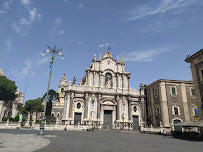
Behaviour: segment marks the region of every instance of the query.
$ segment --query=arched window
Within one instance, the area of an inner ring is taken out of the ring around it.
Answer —
[[[80,109],[81,105],[81,103],[77,103],[77,108]]]
[[[61,88],[61,93],[65,92],[64,91],[64,88]]]
[[[137,107],[135,105],[133,108],[134,112],[137,112]]]
[[[174,107],[174,114],[177,115],[179,114],[178,109],[178,107]]]
[[[175,115],[180,115],[180,109],[179,105],[173,105],[172,108],[172,114]]]
[[[58,112],[57,117],[58,119],[60,115],[60,114]]]

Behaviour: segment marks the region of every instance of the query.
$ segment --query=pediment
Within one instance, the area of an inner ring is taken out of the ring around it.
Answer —
[[[104,71],[107,69],[110,69],[115,72],[116,70],[117,72],[117,66],[116,61],[110,58],[107,58],[101,61],[101,70]]]
[[[105,102],[104,100],[102,104],[105,105],[115,105],[117,104],[113,102],[115,101],[106,100]]]

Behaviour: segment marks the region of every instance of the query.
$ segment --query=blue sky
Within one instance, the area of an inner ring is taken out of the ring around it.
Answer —
[[[139,88],[140,83],[149,84],[158,79],[192,80],[190,69],[190,65],[184,62],[185,57],[189,54],[193,54],[202,48],[203,40],[203,0],[118,0],[0,0],[0,67],[6,76],[10,79],[15,81],[17,86],[25,93],[25,100],[41,97],[45,92],[47,88],[49,72],[49,64],[50,56],[42,57],[41,54],[43,50],[47,49],[47,45],[52,46],[56,45],[57,48],[62,48],[65,59],[62,63],[59,57],[55,59],[51,83],[51,88],[58,90],[59,82],[64,72],[67,74],[67,79],[72,81],[73,77],[77,79],[76,84],[78,84],[85,73],[85,70],[90,64],[95,53],[98,58],[100,51],[103,56],[108,46],[110,46],[113,57],[123,57],[126,64],[126,71],[131,73],[131,87]]]

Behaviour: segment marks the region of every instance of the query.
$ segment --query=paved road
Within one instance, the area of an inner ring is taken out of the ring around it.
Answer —
[[[52,142],[47,146],[35,151],[38,152],[56,152],[54,151],[61,152],[159,152],[157,151],[164,152],[203,152],[203,141],[190,141],[175,139],[171,137],[163,138],[162,136],[158,135],[145,134],[128,132],[107,132],[103,131],[89,132],[84,131],[80,132],[72,131],[46,131],[46,136],[39,138],[46,139]],[[2,133],[8,133],[12,135],[21,134],[25,134],[23,135],[28,136],[31,134],[37,134],[39,131],[23,130],[0,130],[0,139]],[[31,149],[27,151],[32,151]],[[15,150],[18,151],[20,150]]]

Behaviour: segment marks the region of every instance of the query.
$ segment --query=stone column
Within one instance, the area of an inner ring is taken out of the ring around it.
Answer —
[[[183,102],[183,107],[184,111],[185,121],[190,121],[189,111],[188,107],[187,98],[185,85],[183,82],[181,85],[181,90]]]
[[[97,119],[97,102],[98,104],[97,99],[94,94],[94,114],[93,119]]]
[[[104,87],[104,81],[105,83],[104,79],[104,76],[102,75],[100,75],[100,87],[104,88],[102,87]]]
[[[94,87],[98,87],[99,85],[99,76],[98,72],[95,72],[94,81]]]
[[[70,102],[70,94],[68,93],[65,99],[64,106],[64,111],[63,114],[64,112],[63,117],[64,120],[68,120],[69,116]]]
[[[116,88],[117,83],[116,85],[117,81],[116,83],[116,78],[117,77],[113,76],[113,89],[117,89]]]
[[[97,119],[100,119],[100,113],[101,111],[100,112],[101,108],[100,110],[101,102],[100,104],[101,100],[101,95],[98,95],[97,104]]]
[[[84,118],[87,119],[88,115],[87,117],[88,113],[88,103],[89,97],[87,93],[85,96],[85,105]]]
[[[131,110],[132,110],[132,106],[130,101],[128,101],[128,120],[131,121],[132,121]]]
[[[123,108],[125,109],[124,112],[124,117],[125,115],[124,121],[127,122],[128,120],[128,102],[125,96],[124,98],[124,102],[122,103],[125,103],[125,107]]]
[[[113,109],[112,118],[112,122],[113,126],[112,124],[113,128],[115,127],[115,123],[114,123],[116,120],[116,107],[114,105]]]
[[[120,101],[121,103],[119,96],[117,96],[117,120],[120,120],[120,115],[121,111],[120,113],[120,105],[121,107],[120,103],[121,105]]]
[[[5,102],[1,101],[0,102],[0,123],[2,121],[3,113],[3,103]]]
[[[155,118],[155,107],[153,93],[153,88],[154,87],[150,88],[150,94],[151,98],[150,96],[151,102],[151,111],[152,121],[152,125],[156,125]]]
[[[102,104],[101,106],[100,119],[102,124],[103,124],[104,112],[104,108]]]
[[[38,112],[33,112],[32,117],[33,122],[35,123],[36,119],[36,113]]]
[[[89,72],[89,86],[93,86],[94,79],[93,78],[93,72]]]
[[[128,83],[127,76],[125,75],[123,75],[123,87],[124,89],[128,89]]]
[[[87,118],[89,119],[90,118],[91,110],[92,110],[91,107],[91,98],[89,96],[88,100],[87,104],[88,102],[88,109]]]
[[[122,79],[120,75],[118,75],[118,88],[121,89],[122,87]]]
[[[99,70],[98,75],[98,87],[101,87],[101,72]]]
[[[14,118],[17,114],[16,115],[17,108],[17,104],[13,103],[12,106],[12,117]]]
[[[73,116],[73,103],[74,93],[72,93],[70,98],[70,102],[69,113],[69,118],[71,118],[72,120]]]
[[[146,106],[144,98],[141,98],[141,102],[140,106],[141,104],[140,111],[141,109],[140,114],[141,121],[142,123],[146,121],[145,117],[146,119],[146,111],[145,113]]]
[[[163,127],[170,127],[169,116],[168,109],[167,98],[166,93],[166,89],[165,82],[161,82],[160,85],[160,101],[161,111],[162,121]]]

